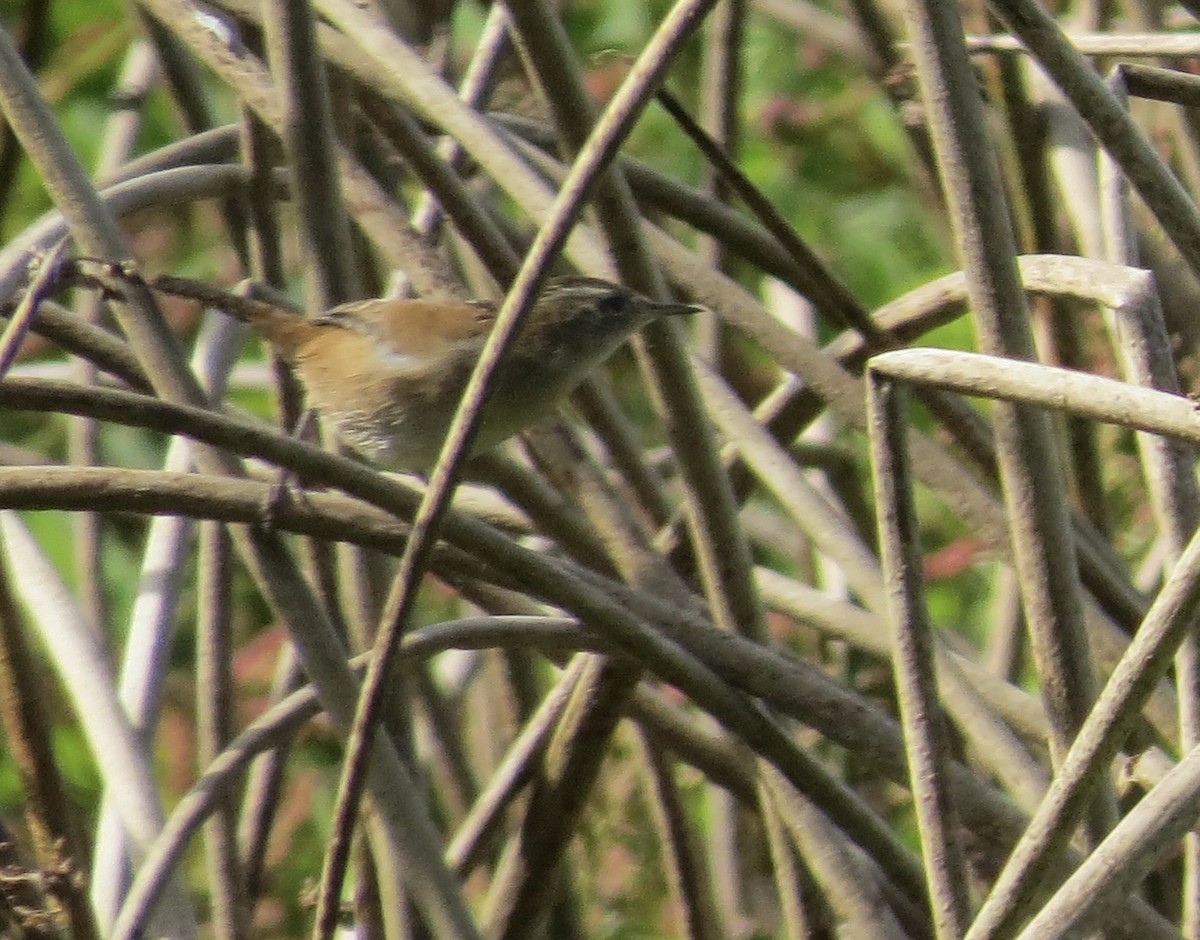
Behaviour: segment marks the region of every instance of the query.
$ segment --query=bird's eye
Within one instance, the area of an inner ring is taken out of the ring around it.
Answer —
[[[621,310],[625,305],[626,299],[622,294],[614,292],[606,295],[597,302],[597,309],[602,313],[608,315],[614,314]]]

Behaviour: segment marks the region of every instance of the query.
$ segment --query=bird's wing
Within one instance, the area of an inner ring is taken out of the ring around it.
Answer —
[[[375,339],[388,348],[392,354],[423,360],[438,357],[465,343],[482,339],[490,329],[495,317],[495,305],[478,301],[450,302],[405,299],[401,300],[372,300],[344,304],[322,315],[317,321],[339,326]]]

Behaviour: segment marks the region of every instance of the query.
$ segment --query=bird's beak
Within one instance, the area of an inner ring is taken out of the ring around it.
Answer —
[[[699,313],[708,309],[698,305],[675,302],[653,302],[648,305],[650,312],[656,316],[664,316],[687,315]]]

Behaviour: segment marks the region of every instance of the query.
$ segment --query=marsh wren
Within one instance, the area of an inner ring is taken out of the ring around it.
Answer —
[[[312,319],[270,304],[251,304],[234,313],[248,322],[298,374],[307,391],[310,406],[336,427],[343,441],[378,463],[410,471],[428,469],[436,459],[450,422],[495,319],[497,305],[488,302],[376,299],[344,304]],[[582,276],[551,279],[544,287],[495,376],[474,449],[480,452],[510,437],[552,412],[562,399],[636,331],[659,317],[698,312],[700,308],[686,304],[653,302],[613,283]]]

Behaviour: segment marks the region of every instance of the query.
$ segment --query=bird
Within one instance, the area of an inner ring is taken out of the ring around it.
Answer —
[[[247,322],[299,376],[311,408],[333,425],[342,441],[376,464],[399,470],[427,471],[436,460],[464,390],[497,316],[497,304],[481,300],[371,299],[342,304],[312,318],[278,305],[257,301],[213,305]],[[563,399],[635,332],[658,318],[697,313],[703,308],[692,304],[652,301],[620,285],[592,277],[569,276],[548,279],[495,375],[472,452],[479,453],[524,430],[552,412]],[[161,289],[168,283],[161,278],[149,285]]]

